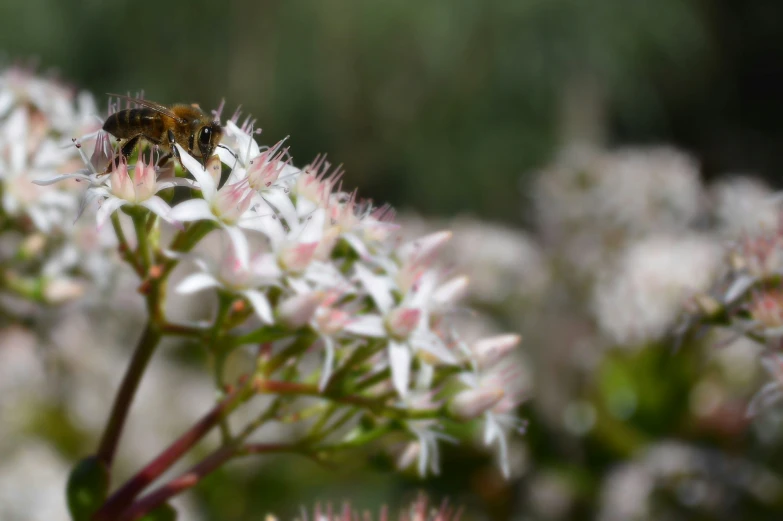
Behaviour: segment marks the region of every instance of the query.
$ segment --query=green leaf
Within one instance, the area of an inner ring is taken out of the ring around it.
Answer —
[[[68,479],[66,491],[68,507],[73,521],[88,521],[91,517],[106,500],[109,488],[109,472],[107,466],[95,456],[90,456],[81,460],[73,469]]]
[[[158,508],[142,517],[139,521],[176,521],[177,517],[177,512],[171,505],[167,504],[163,504]]]

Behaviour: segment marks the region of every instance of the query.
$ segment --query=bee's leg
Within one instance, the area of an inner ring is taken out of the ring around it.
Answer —
[[[182,164],[181,158],[178,150],[176,147],[176,140],[173,131],[169,130],[168,129],[167,134],[168,140],[171,153],[180,163],[180,165],[184,167]]]
[[[173,156],[175,154],[171,153],[167,153],[162,155],[161,155],[156,163],[156,169],[165,166],[168,162]]]
[[[127,157],[131,154],[138,143],[139,139],[143,137],[142,133],[128,139],[122,146],[118,155],[111,161],[107,165],[104,171],[101,175],[104,175],[109,173],[119,166],[122,157]]]

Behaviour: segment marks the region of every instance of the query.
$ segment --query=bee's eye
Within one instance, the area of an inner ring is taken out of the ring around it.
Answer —
[[[203,127],[200,132],[198,137],[200,146],[206,146],[210,145],[212,136],[212,130],[208,127]]]

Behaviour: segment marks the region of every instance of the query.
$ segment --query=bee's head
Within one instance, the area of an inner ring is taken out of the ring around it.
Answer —
[[[196,131],[194,136],[195,140],[195,147],[198,151],[203,165],[206,169],[206,163],[212,156],[222,136],[222,128],[218,122],[214,121],[210,123],[199,127]]]

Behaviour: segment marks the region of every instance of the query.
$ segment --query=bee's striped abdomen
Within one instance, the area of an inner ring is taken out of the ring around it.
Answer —
[[[120,139],[128,139],[136,136],[142,134],[149,140],[156,142],[160,142],[160,137],[164,131],[164,123],[160,114],[150,108],[142,107],[122,110],[110,115],[104,123],[103,130]]]

